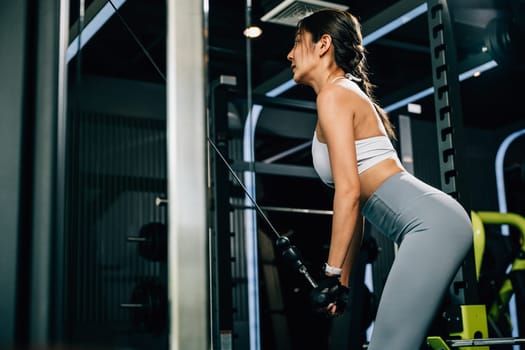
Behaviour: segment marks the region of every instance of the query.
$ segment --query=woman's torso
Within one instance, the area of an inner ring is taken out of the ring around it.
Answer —
[[[365,140],[373,137],[386,135],[386,131],[374,106],[368,98],[353,81],[344,79],[343,84],[361,97],[356,108],[357,113],[354,114],[354,130],[355,140]],[[359,174],[360,186],[360,197],[362,204],[366,201],[386,179],[395,174],[405,170],[396,156],[393,158],[388,158],[380,161],[363,172]],[[318,123],[314,137],[321,143],[326,143],[326,140]]]

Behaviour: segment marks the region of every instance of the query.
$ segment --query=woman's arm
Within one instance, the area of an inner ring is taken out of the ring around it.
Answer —
[[[342,268],[344,263],[346,269],[350,271],[352,266],[354,253],[360,245],[361,237],[357,237],[354,233],[362,223],[359,212],[360,184],[357,169],[354,129],[354,118],[356,111],[354,106],[358,105],[358,98],[354,92],[337,85],[330,85],[321,91],[317,97],[317,105],[319,124],[322,136],[327,144],[330,157],[330,161],[335,190],[333,202],[333,213],[331,239],[328,259],[327,263],[334,267]],[[351,258],[347,259],[349,253]]]
[[[351,270],[356,257],[359,253],[363,238],[364,228],[364,218],[360,215],[357,221],[348,252],[342,268],[343,268],[340,280],[341,284],[348,287],[350,279],[351,274]]]

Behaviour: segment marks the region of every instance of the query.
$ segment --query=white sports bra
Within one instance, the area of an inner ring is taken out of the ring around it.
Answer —
[[[390,140],[387,136],[377,136],[355,141],[358,172],[359,175],[374,165],[386,159],[398,159],[397,154]],[[328,149],[327,144],[323,143],[318,140],[316,132],[314,132],[312,147],[312,155],[314,168],[323,182],[333,188],[333,178],[331,169]],[[336,77],[332,82],[338,79],[347,79],[353,83],[347,86],[359,93],[364,94],[356,82],[362,81],[347,72],[344,76]]]
[[[357,161],[358,173],[360,174],[374,165],[386,159],[398,159],[397,154],[390,140],[387,136],[377,136],[355,141]],[[333,180],[327,144],[320,142],[317,137],[317,133],[314,132],[312,147],[312,155],[314,168],[321,179],[324,183],[332,187],[333,187]]]

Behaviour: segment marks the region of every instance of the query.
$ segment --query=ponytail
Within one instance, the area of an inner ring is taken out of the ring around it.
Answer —
[[[387,113],[382,109],[376,101],[373,95],[373,90],[375,86],[371,83],[368,77],[365,58],[364,59],[364,55],[360,62],[356,65],[354,69],[351,74],[361,79],[360,85],[363,90],[370,100],[379,116],[384,126],[388,136],[392,139],[396,140],[397,138],[395,133],[394,128],[388,117]]]

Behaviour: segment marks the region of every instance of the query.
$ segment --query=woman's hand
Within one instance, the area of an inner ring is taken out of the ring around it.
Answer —
[[[349,289],[341,284],[339,280],[339,276],[327,276],[325,275],[319,282],[318,286],[311,291],[310,298],[311,304],[315,312],[326,317],[334,317],[342,315],[348,302],[349,293]]]

